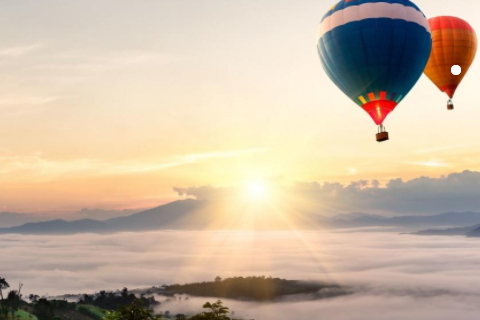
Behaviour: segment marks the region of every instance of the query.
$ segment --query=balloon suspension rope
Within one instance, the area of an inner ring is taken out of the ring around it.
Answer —
[[[381,142],[389,140],[389,136],[388,132],[386,132],[385,128],[382,123],[378,127],[378,132],[376,136],[377,142]]]

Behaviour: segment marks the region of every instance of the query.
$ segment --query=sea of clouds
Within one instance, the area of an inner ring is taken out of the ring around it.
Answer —
[[[236,311],[236,315],[258,320],[307,319],[352,320],[380,319],[384,320],[417,319],[428,320],[477,319],[480,311],[480,240],[460,237],[423,237],[391,233],[341,232],[198,232],[169,231],[145,233],[125,233],[109,235],[83,234],[71,236],[0,235],[0,276],[5,277],[14,288],[20,282],[24,283],[24,294],[53,295],[71,293],[91,293],[104,289],[136,288],[157,285],[213,280],[217,275],[222,277],[260,275],[291,279],[332,281],[353,287],[355,294],[327,300],[292,300],[273,303],[259,303],[226,301],[227,306]],[[172,314],[198,312],[206,298],[177,299],[163,304],[157,311],[169,310]]]

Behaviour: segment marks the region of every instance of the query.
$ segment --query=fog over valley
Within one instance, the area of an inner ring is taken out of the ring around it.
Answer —
[[[353,288],[353,294],[326,300],[315,300],[311,297],[294,298],[270,303],[263,303],[226,301],[232,309],[259,320],[290,319],[293,313],[299,319],[309,319],[320,312],[330,319],[370,319],[378,314],[384,314],[383,319],[423,319],[449,320],[455,315],[456,319],[472,319],[480,310],[477,302],[480,297],[480,280],[477,276],[480,263],[480,240],[459,237],[423,237],[393,233],[337,232],[224,232],[165,231],[145,233],[120,233],[107,235],[85,234],[58,236],[18,235],[0,235],[0,255],[11,258],[2,261],[2,273],[12,283],[25,282],[24,292],[50,296],[71,293],[92,293],[98,290],[147,287],[157,285],[203,281],[211,281],[217,276],[225,277],[261,275],[291,279],[334,282]],[[181,312],[200,307],[208,298],[193,298],[189,301],[176,300],[158,307]]]

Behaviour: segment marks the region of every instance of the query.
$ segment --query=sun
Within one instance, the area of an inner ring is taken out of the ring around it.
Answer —
[[[246,195],[250,201],[251,200],[258,201],[262,200],[266,200],[268,197],[269,192],[269,188],[267,184],[263,181],[259,180],[251,180],[246,183],[245,190]]]

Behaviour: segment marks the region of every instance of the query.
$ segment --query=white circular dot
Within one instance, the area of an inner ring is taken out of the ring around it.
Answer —
[[[456,76],[460,75],[462,71],[461,67],[458,65],[453,65],[451,69],[451,73]]]

